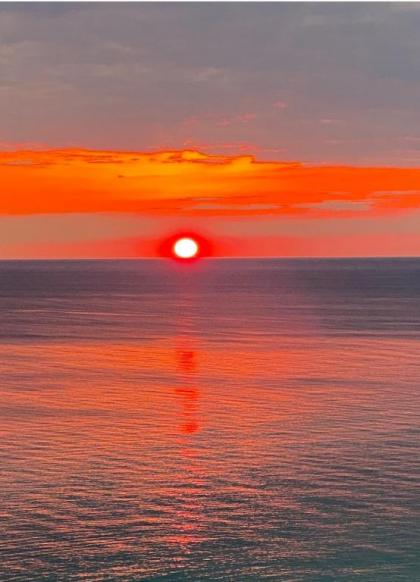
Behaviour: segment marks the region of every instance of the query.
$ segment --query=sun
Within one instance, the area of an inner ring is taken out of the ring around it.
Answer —
[[[197,241],[192,238],[188,237],[183,237],[176,240],[173,246],[173,252],[175,256],[180,259],[191,259],[197,257],[199,250],[199,245]]]
[[[188,264],[196,261],[200,259],[214,256],[214,247],[213,242],[208,239],[200,233],[190,230],[188,231],[184,230],[175,232],[162,239],[156,248],[156,253],[158,257],[167,258]]]

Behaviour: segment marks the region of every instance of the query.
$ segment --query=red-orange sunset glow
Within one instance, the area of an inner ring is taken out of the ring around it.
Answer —
[[[420,209],[420,168],[338,166],[328,165],[307,165],[298,162],[262,161],[252,156],[231,156],[211,155],[194,151],[143,152],[92,151],[65,150],[0,152],[0,178],[4,192],[0,201],[0,213],[13,215],[32,214],[104,212],[132,212],[169,216],[179,213],[196,217],[214,215],[247,216],[282,215],[319,217],[373,215],[412,209]]]
[[[139,152],[67,150],[1,152],[0,157],[0,177],[3,190],[0,202],[0,219],[16,226],[4,245],[0,245],[2,256],[54,257],[173,256],[173,249],[165,246],[168,232],[175,231],[179,237],[186,230],[206,231],[215,244],[210,248],[206,241],[200,241],[196,256],[276,256],[395,255],[416,254],[419,248],[420,168],[310,165],[297,162],[263,161],[251,156],[226,156],[206,154],[196,151]],[[128,216],[133,220],[154,220],[157,226],[146,233],[143,226],[124,228]],[[36,231],[37,216],[42,217],[42,227]],[[78,224],[84,215],[86,226],[83,230]],[[112,225],[107,233],[104,225],[107,220]],[[25,235],[18,234],[22,228],[25,216]],[[53,226],[66,220],[66,226]],[[52,233],[46,235],[50,221]],[[232,228],[226,225],[234,220]]]

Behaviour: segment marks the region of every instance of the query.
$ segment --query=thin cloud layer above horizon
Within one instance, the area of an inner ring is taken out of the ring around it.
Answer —
[[[121,4],[103,3],[2,4],[0,8],[0,230],[0,256],[7,258],[31,256],[153,256],[154,241],[175,227],[197,227],[224,241],[220,255],[414,255],[420,253],[420,168],[420,9],[416,4],[227,3]],[[39,230],[41,217],[49,227]]]
[[[223,214],[236,216],[261,214],[296,215],[315,217],[374,215],[420,208],[420,168],[402,168],[342,166],[307,166],[294,162],[259,161],[250,156],[223,156],[209,155],[193,150],[145,153],[78,150],[49,150],[51,151],[0,152],[0,173],[4,190],[0,205],[0,214],[37,214],[95,212],[133,212],[151,215],[209,216]]]

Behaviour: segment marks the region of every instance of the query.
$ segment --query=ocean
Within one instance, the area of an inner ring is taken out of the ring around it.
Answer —
[[[0,263],[0,581],[237,581],[272,580],[284,582],[413,582],[420,579],[420,259],[256,260],[204,260],[186,265],[164,260],[78,261],[4,261]]]

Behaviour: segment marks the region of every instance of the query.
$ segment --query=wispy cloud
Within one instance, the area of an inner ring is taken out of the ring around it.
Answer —
[[[311,166],[296,162],[263,162],[250,155],[235,156],[209,155],[193,150],[150,152],[93,151],[69,149],[61,150],[0,152],[0,214],[23,214],[93,212],[129,212],[153,215],[228,214],[260,214],[301,215],[311,217],[366,215],[416,209],[420,208],[420,168],[329,166]]]

